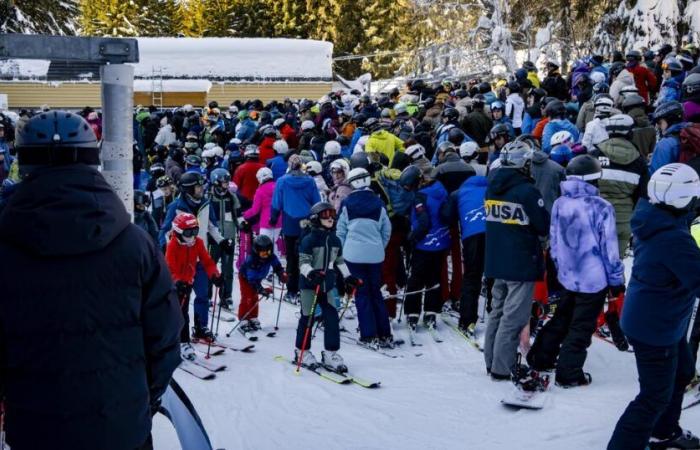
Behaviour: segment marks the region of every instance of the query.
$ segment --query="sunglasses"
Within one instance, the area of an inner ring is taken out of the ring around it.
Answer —
[[[319,218],[322,219],[334,219],[336,218],[336,214],[335,210],[329,209],[323,211],[319,213]]]
[[[182,233],[183,237],[189,238],[197,236],[199,233],[199,227],[193,227],[195,228],[184,229]]]

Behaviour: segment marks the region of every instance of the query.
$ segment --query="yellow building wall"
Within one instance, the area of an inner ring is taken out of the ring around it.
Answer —
[[[316,100],[331,91],[332,83],[328,82],[300,83],[237,83],[213,84],[209,92],[165,92],[163,96],[163,105],[169,107],[180,106],[188,103],[197,106],[203,106],[210,101],[215,100],[223,107],[236,100],[244,101],[258,99],[267,102],[274,100],[282,101],[286,97],[294,99],[306,98]],[[38,108],[45,104],[53,108],[81,108],[86,106],[101,107],[100,83],[78,83],[4,82],[0,81],[0,94],[7,94],[10,109],[29,108]],[[134,92],[134,105],[140,104],[146,106],[152,103],[151,92]]]

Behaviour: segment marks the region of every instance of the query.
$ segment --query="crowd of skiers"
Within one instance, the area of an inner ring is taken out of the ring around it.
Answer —
[[[487,374],[495,381],[512,379],[526,390],[541,383],[541,373],[556,370],[556,383],[564,388],[591,384],[592,376],[583,369],[592,334],[610,337],[619,350],[635,349],[641,392],[621,417],[608,448],[626,449],[670,447],[700,448],[700,440],[678,426],[683,391],[693,377],[700,333],[700,321],[688,323],[700,286],[700,251],[692,236],[700,236],[700,224],[692,224],[700,191],[700,72],[698,48],[691,44],[676,52],[670,45],[653,52],[630,51],[608,59],[596,54],[574,63],[564,79],[556,62],[547,62],[541,80],[536,66],[528,60],[506,80],[415,80],[373,97],[356,91],[331,93],[318,100],[237,101],[223,108],[214,101],[199,109],[189,105],[167,111],[138,107],[134,119],[134,220],[165,254],[185,322],[179,331],[183,359],[196,358],[190,340],[213,342],[208,316],[211,299],[232,312],[238,297],[237,315],[243,332],[259,331],[258,304],[277,285],[285,285],[287,302],[301,305],[294,355],[306,366],[317,365],[307,334],[316,319],[324,324],[324,349],[321,364],[334,370],[348,370],[340,354],[339,319],[354,301],[361,345],[383,350],[395,347],[394,333],[403,314],[411,332],[421,324],[434,331],[444,310],[458,311],[460,331],[475,340],[480,296],[484,295],[488,319],[483,347]],[[23,110],[21,120],[0,120],[0,173],[4,206],[22,192],[22,144],[12,138],[29,124],[51,112],[47,109],[32,118]],[[80,113],[98,140],[101,129],[98,113],[88,109]],[[634,254],[631,280],[626,280],[622,259]],[[189,300],[194,292],[194,313],[190,331]],[[526,352],[527,367],[519,361],[518,352]],[[241,293],[233,292],[235,275]]]

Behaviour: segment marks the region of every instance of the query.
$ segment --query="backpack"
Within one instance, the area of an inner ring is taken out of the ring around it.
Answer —
[[[407,217],[410,213],[410,211],[414,198],[414,193],[406,190],[399,184],[399,180],[394,180],[383,176],[379,177],[380,182],[388,196],[394,214]]]
[[[682,129],[679,134],[680,146],[680,153],[679,162],[686,163],[696,156],[700,154],[700,124],[696,123],[693,123]]]

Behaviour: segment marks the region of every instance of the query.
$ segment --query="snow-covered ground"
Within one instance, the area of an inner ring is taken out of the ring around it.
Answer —
[[[620,414],[637,393],[637,379],[633,353],[620,353],[614,346],[594,338],[584,370],[592,374],[593,382],[590,386],[565,390],[552,385],[545,409],[537,411],[508,409],[499,403],[512,385],[507,382],[493,382],[486,374],[482,355],[440,320],[439,327],[444,343],[435,343],[425,331],[418,333],[423,347],[410,347],[407,343],[395,351],[402,358],[392,359],[347,343],[341,343],[341,353],[353,373],[364,378],[381,380],[381,388],[372,390],[356,385],[338,385],[304,370],[298,377],[293,367],[273,360],[274,355],[292,356],[297,307],[283,303],[279,331],[275,338],[267,338],[262,332],[252,354],[228,352],[213,359],[228,366],[215,380],[203,381],[179,370],[174,375],[198,410],[215,448],[264,450],[269,449],[528,449],[601,449],[605,447]],[[178,449],[179,445],[172,427],[159,415],[154,426],[155,449]],[[277,305],[270,300],[262,300],[260,318],[265,332],[273,327]],[[684,412],[680,424],[699,432],[700,411],[698,407]],[[238,346],[248,343],[239,333],[225,337],[232,324],[221,321],[219,338]],[[320,330],[312,344],[312,350],[319,360],[324,336]],[[398,327],[397,337],[407,339],[405,323]],[[343,319],[346,328],[354,329],[356,321]]]

